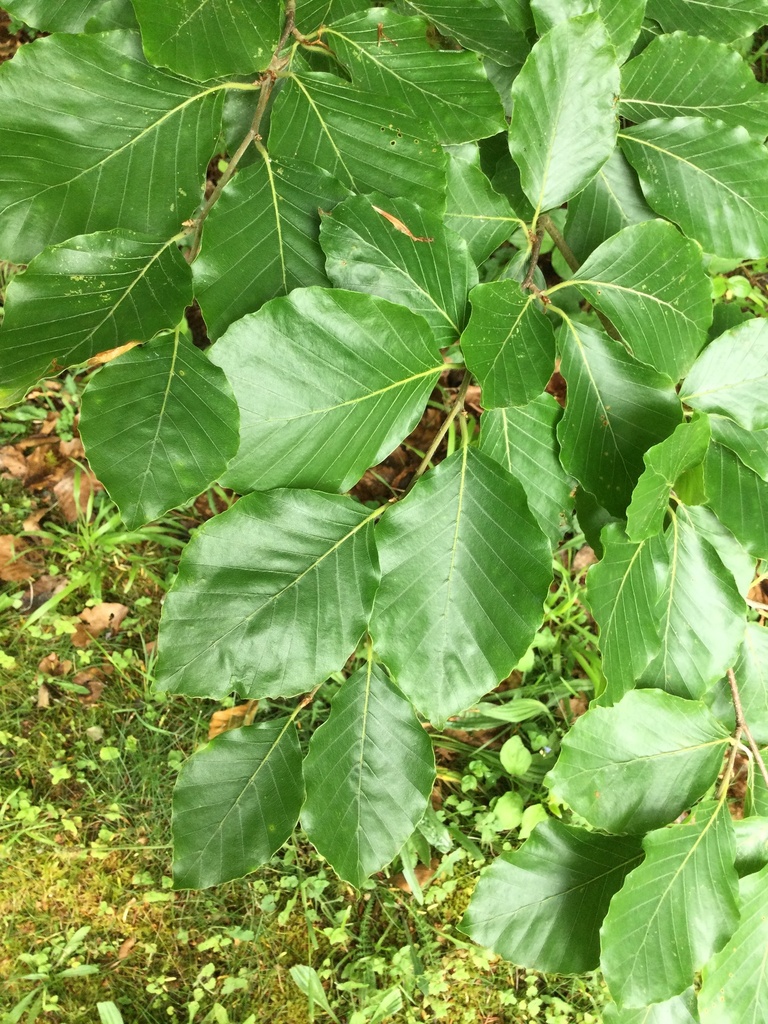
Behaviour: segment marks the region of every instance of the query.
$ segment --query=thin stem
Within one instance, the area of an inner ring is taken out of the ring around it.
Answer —
[[[742,733],[746,738],[753,756],[767,787],[768,787],[768,770],[758,747],[751,733],[744,714],[737,682],[733,669],[729,668],[727,673],[734,707],[736,722],[737,740]]]
[[[528,270],[521,286],[524,291],[533,289],[533,284],[535,272],[537,268],[545,229],[544,225],[541,221],[536,231],[530,234],[531,248],[530,260]]]
[[[542,214],[539,219],[540,223],[550,236],[571,270],[575,273],[579,269],[580,263],[573,252],[568,245],[564,237],[551,218],[548,214]]]
[[[218,183],[204,204],[195,222],[195,231],[186,260],[191,263],[195,260],[200,250],[204,222],[230,180],[247,150],[252,142],[261,140],[260,127],[269,100],[277,80],[278,73],[284,68],[286,60],[279,55],[295,28],[295,16],[296,0],[286,0],[286,14],[283,32],[267,69],[261,74],[259,98],[251,125],[248,131],[230,160]]]
[[[433,441],[405,491],[403,497],[407,495],[429,466],[433,457],[455,418],[463,408],[465,400],[471,380],[470,372],[466,371],[454,403],[440,429],[437,433]]]

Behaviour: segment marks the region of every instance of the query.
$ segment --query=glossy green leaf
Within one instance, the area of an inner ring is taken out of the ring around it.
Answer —
[[[679,506],[679,512],[695,529],[701,537],[705,538],[718,554],[720,560],[733,577],[739,593],[746,598],[755,576],[755,558],[750,555],[710,509],[703,506]]]
[[[554,370],[555,354],[555,337],[551,323],[532,294],[523,292],[516,281],[506,280],[479,285],[471,294],[472,313],[461,339],[462,350],[469,368],[478,379],[483,389],[483,405],[487,408],[500,408],[525,405],[542,393]]]
[[[663,538],[652,537],[639,543],[633,543],[627,539],[620,523],[610,523],[602,531],[603,555],[599,563],[590,569],[587,578],[587,597],[590,608],[599,628],[599,642],[602,655],[602,670],[607,682],[604,698],[609,703],[615,703],[634,686],[635,681],[648,666],[660,648],[657,608],[668,575],[668,555]]]
[[[727,331],[705,348],[683,383],[680,396],[684,402],[696,409],[729,417],[748,430],[768,429],[768,405],[765,401],[765,389],[768,382],[768,320],[754,318]]]
[[[501,764],[506,773],[513,776],[524,776],[530,769],[532,762],[532,754],[519,735],[514,735],[505,741],[499,752]]]
[[[551,554],[549,545],[529,509],[523,489],[515,478],[482,452],[464,447],[421,479],[410,495],[387,512],[376,531],[382,570],[382,580],[370,628],[377,650],[408,697],[433,724],[444,723],[450,716],[467,708],[509,674],[530,645],[541,617],[542,603],[551,579]]]
[[[478,281],[477,270],[463,239],[445,228],[441,217],[429,213],[405,199],[392,199],[375,193],[346,200],[322,219],[320,242],[326,255],[326,272],[336,287],[372,294],[406,306],[428,322],[440,347],[457,341],[468,315],[468,293]]]
[[[735,866],[740,877],[758,872],[768,864],[768,817],[749,816],[748,817],[734,820],[733,825],[736,844],[736,853]]]
[[[502,854],[482,873],[460,927],[474,940],[516,964],[542,971],[562,973],[581,973],[596,968],[599,958],[599,929],[613,895],[642,857],[639,841],[632,837],[617,837],[601,835],[551,819],[537,827],[524,845],[514,852]]]
[[[42,252],[30,264],[25,273],[15,276],[8,286],[4,318],[0,332],[0,405],[8,405],[22,398],[27,389],[47,373],[86,361],[96,354],[134,340],[150,340],[158,331],[176,326],[192,298],[191,274],[175,239],[158,242],[124,231],[111,231],[76,237]]]
[[[682,473],[702,463],[707,452],[710,439],[710,430],[708,418],[702,416],[680,424],[670,436],[658,445],[651,447],[644,455],[645,469],[633,493],[631,502],[627,512],[627,534],[632,541],[642,541],[662,530],[664,518],[675,483]]]
[[[547,777],[553,791],[594,827],[606,832],[639,834],[672,822],[702,796],[716,780],[730,739],[729,733],[704,704],[676,697],[659,690],[630,691],[611,708],[594,706],[577,720],[563,738],[559,760]]]
[[[705,342],[712,317],[711,284],[702,264],[702,255],[699,246],[683,238],[674,226],[661,220],[650,221],[626,227],[597,248],[567,283],[576,287],[587,300],[609,318],[637,359],[677,381],[688,371]]]
[[[288,838],[297,822],[304,793],[300,747],[295,725],[290,719],[264,722],[226,732],[199,749],[182,767],[175,786],[173,800],[174,888],[205,888],[245,875],[269,860]]]
[[[495,250],[523,223],[515,214],[507,199],[494,190],[488,178],[481,168],[478,147],[470,143],[447,148],[447,206],[445,216],[445,224],[464,238],[474,261],[479,265]]]
[[[443,34],[456,40],[465,48],[476,52],[504,66],[513,66],[524,59],[530,47],[522,30],[513,28],[496,0],[476,0],[469,5],[463,0],[407,0],[408,11],[421,15],[438,27]]]
[[[617,127],[616,109],[620,77],[614,49],[609,41],[602,20],[596,15],[588,15],[561,22],[537,42],[512,87],[514,103],[509,139],[510,151],[519,167],[523,190],[537,212],[555,208],[583,189],[607,160],[615,146]]]
[[[699,698],[732,664],[743,634],[745,606],[732,574],[724,565],[713,546],[700,534],[683,510],[673,517],[666,535],[670,569],[668,579],[657,606],[657,617],[661,638],[661,646],[658,654],[641,677],[642,685],[662,689],[682,697]]]
[[[609,39],[615,49],[620,64],[626,60],[640,31],[645,9],[645,0],[531,0],[531,6],[539,33],[543,34],[551,29],[554,25],[573,17],[594,12],[599,14],[604,23]]]
[[[629,875],[621,891],[613,898],[601,932],[602,955],[601,964],[611,994],[621,1006],[640,1007],[680,994],[692,984],[695,972],[726,942],[738,922],[737,877],[734,866],[735,844],[727,806],[709,803],[698,806],[684,822],[648,834],[643,843],[646,860]]]
[[[763,0],[670,0],[647,0],[647,16],[660,24],[666,33],[681,29],[693,36],[701,35],[724,42],[733,42],[755,31],[768,21],[768,2]]]
[[[622,95],[620,111],[629,121],[640,122],[659,117],[700,116],[721,121],[730,127],[741,125],[762,141],[768,133],[768,88],[757,81],[748,64],[732,48],[701,36],[693,37],[683,32],[677,32],[656,39],[622,70]]]
[[[137,40],[131,32],[96,35],[55,35],[25,47],[0,69],[0,152],[19,154],[5,163],[0,178],[0,256],[24,264],[47,246],[81,234],[121,227],[156,239],[168,239],[194,211],[201,197],[205,169],[218,137],[224,88],[253,88],[244,84],[221,85],[206,89],[148,66],[137,51]]]
[[[734,535],[747,551],[757,558],[768,558],[768,484],[753,472],[730,450],[713,442],[704,463],[705,485],[711,507],[721,521]]]
[[[427,39],[425,22],[420,18],[406,18],[386,8],[375,9],[335,22],[324,34],[325,40],[347,67],[355,84],[377,95],[385,110],[393,99],[397,105],[403,104],[417,118],[431,125],[441,143],[452,144],[471,141],[496,134],[504,128],[503,110],[498,95],[486,76],[482,65],[474,54],[464,51],[434,49]]]
[[[329,285],[324,268],[324,256],[319,244],[320,210],[329,211],[350,193],[348,189],[320,168],[295,162],[285,165],[265,157],[256,164],[241,170],[225,189],[205,223],[202,250],[192,266],[196,296],[203,312],[210,337],[217,339],[231,323],[256,310],[268,300],[298,287]]]
[[[603,1024],[699,1024],[696,999],[693,987],[680,995],[641,1009],[619,1009],[614,1002],[606,1006],[603,1013]]]
[[[153,0],[132,0],[141,27],[143,47],[148,61],[200,82],[228,75],[244,75],[263,70],[268,66],[279,39],[283,21],[282,3],[278,0],[263,0],[255,6],[247,0],[168,0],[159,5]]]
[[[220,476],[239,447],[238,408],[225,374],[202,352],[176,335],[136,348],[109,362],[91,381],[83,395],[80,428],[89,463],[117,505],[128,528],[133,529],[194,498]]]
[[[647,200],[658,213],[680,225],[685,234],[699,242],[706,252],[733,259],[757,258],[768,254],[768,208],[764,202],[768,190],[768,151],[744,129],[699,117],[678,117],[670,120],[658,118],[621,131],[619,137],[625,155],[638,173]]]
[[[385,100],[375,93],[363,91],[335,76],[322,73],[291,74],[275,100],[270,123],[269,150],[271,155],[287,163],[295,159],[320,166],[351,189],[362,193],[376,191],[393,197],[404,196],[433,212],[442,212],[445,204],[445,155],[435,140],[430,124],[389,98]]]
[[[343,879],[358,887],[374,872],[390,862],[411,834],[427,808],[435,776],[434,757],[431,742],[408,701],[372,661],[348,678],[333,700],[327,721],[313,734],[305,764],[308,796],[300,817],[307,836]]]
[[[231,383],[241,412],[241,446],[222,481],[240,492],[281,486],[307,487],[345,491],[355,484],[367,469],[389,454],[416,425],[444,365],[426,321],[406,308],[366,294],[314,288],[294,290],[289,296],[275,299],[231,326],[211,352],[212,361],[223,368]]]
[[[744,465],[755,472],[762,480],[768,482],[768,429],[756,430],[747,430],[728,417],[715,414],[709,415],[712,438],[736,454]]]
[[[758,744],[764,745],[768,744],[768,629],[754,622],[748,622],[746,628],[746,633],[734,668],[745,718],[753,737]]]
[[[367,10],[370,5],[370,0],[297,0],[296,11],[296,23],[300,31],[307,34],[323,25],[345,17],[351,14]]]
[[[627,226],[652,219],[656,216],[646,202],[636,174],[619,149],[615,149],[608,160],[583,190],[569,201],[565,233],[567,241],[577,258],[583,262],[596,247]]]
[[[282,489],[244,496],[229,509],[198,528],[184,552],[177,577],[165,601],[160,628],[157,689],[219,699],[234,691],[245,697],[287,696],[307,691],[341,667],[354,650],[366,628],[379,577],[370,510],[345,497],[309,491]]]
[[[544,393],[524,407],[490,410],[483,413],[480,448],[515,476],[525,488],[529,505],[541,528],[555,545],[561,537],[560,523],[573,507],[571,495],[572,485],[560,462],[556,428],[563,411],[554,398]]]
[[[91,33],[124,29],[139,32],[139,27],[131,0],[100,0],[99,6],[95,13],[88,20],[85,26],[85,31]]]
[[[560,370],[568,385],[568,399],[565,413],[558,427],[563,466],[611,513],[622,517],[643,468],[643,455],[648,448],[666,438],[680,421],[682,411],[671,381],[668,377],[636,361],[621,344],[593,328],[568,320],[561,336],[562,361]]]
[[[97,13],[105,0],[8,0],[4,8],[15,19],[40,31],[72,33],[82,32],[90,18]]]
[[[768,946],[768,917],[765,910],[768,893],[768,868],[764,868],[755,878],[750,894],[741,907],[741,918],[738,927],[728,942],[705,967],[699,999],[701,1024],[758,1024],[768,1018],[768,973],[766,969],[766,950]]]

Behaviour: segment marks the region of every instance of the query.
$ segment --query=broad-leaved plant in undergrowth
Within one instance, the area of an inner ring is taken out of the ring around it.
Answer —
[[[768,1020],[768,776],[760,747],[768,744],[768,634],[747,594],[768,550],[768,322],[713,308],[710,274],[768,254],[768,93],[743,57],[746,38],[768,20],[768,0],[414,0],[369,8],[365,0],[132,0],[4,0],[12,15],[46,32],[0,70],[0,257],[26,267],[10,283],[0,339],[0,395],[7,406],[44,376],[130,342],[135,344],[95,374],[84,395],[81,428],[88,458],[132,529],[188,501],[217,480],[242,497],[194,533],[164,608],[159,637],[158,689],[200,697],[296,698],[293,713],[226,732],[195,753],[181,771],[173,803],[176,886],[201,888],[243,875],[269,859],[298,824],[341,877],[357,887],[396,856],[425,814],[436,769],[425,720],[438,725],[475,703],[509,674],[534,640],[551,580],[552,549],[573,509],[601,559],[588,573],[588,601],[599,630],[605,686],[567,736],[548,780],[562,814],[539,824],[521,848],[499,857],[481,877],[462,926],[471,937],[520,965],[563,974],[601,967],[614,1000],[605,1021],[728,1024]],[[407,492],[376,508],[346,493],[413,430],[448,361],[466,372],[433,450],[452,423],[461,442],[436,468],[429,451]],[[343,682],[303,761],[295,717],[319,686],[357,651],[359,668]],[[202,351],[178,325],[195,297],[214,344]],[[732,821],[727,791],[747,754],[746,818]],[[471,381],[482,388],[480,439],[470,433],[462,406]],[[217,152],[229,161],[212,194],[203,196],[206,166]],[[538,266],[543,241],[552,238],[560,279]],[[563,408],[545,389],[557,367],[568,389]]]

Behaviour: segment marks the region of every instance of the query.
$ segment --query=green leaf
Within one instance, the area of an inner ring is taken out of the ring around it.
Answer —
[[[515,476],[525,489],[529,505],[541,528],[555,545],[561,538],[560,522],[573,507],[571,482],[560,464],[556,428],[562,412],[556,400],[544,393],[524,407],[490,410],[483,412],[480,448]]]
[[[296,25],[305,35],[313,30],[354,13],[366,10],[370,7],[370,0],[298,0],[296,8]]]
[[[244,697],[288,696],[307,691],[344,665],[366,629],[379,577],[370,511],[347,498],[318,492],[280,489],[244,496],[235,505],[198,528],[184,552],[177,577],[165,601],[160,628],[157,689],[219,699],[234,691]]]
[[[201,196],[204,172],[218,136],[224,88],[251,89],[249,85],[232,83],[205,89],[148,66],[136,51],[136,37],[130,32],[97,35],[56,35],[22,48],[0,71],[0,151],[19,154],[4,167],[0,211],[0,254],[16,263],[25,263],[47,246],[81,234],[122,227],[157,239],[168,239],[194,211]]]
[[[290,718],[265,722],[226,732],[199,749],[182,767],[173,794],[174,888],[205,888],[243,876],[269,860],[290,835],[297,821],[304,794],[300,746],[295,726]]]
[[[539,34],[543,34],[551,29],[554,25],[576,16],[596,12],[603,21],[609,38],[616,51],[618,62],[623,63],[627,58],[641,29],[645,7],[645,0],[532,0],[531,5]]]
[[[203,312],[210,337],[217,339],[231,323],[256,310],[268,300],[298,287],[329,285],[324,268],[324,256],[319,244],[320,219],[319,210],[328,211],[349,195],[348,189],[318,167],[295,162],[284,165],[265,156],[257,164],[241,170],[227,186],[206,220],[201,251],[192,266],[196,296]]]
[[[710,419],[712,438],[720,444],[725,446],[737,455],[743,464],[755,472],[762,480],[768,482],[768,429],[751,431],[746,429],[727,417],[711,414]]]
[[[509,674],[530,645],[541,618],[542,604],[551,579],[551,549],[529,510],[522,487],[515,478],[482,452],[464,447],[421,479],[410,495],[387,512],[376,532],[383,575],[371,625],[377,651],[409,698],[433,724],[440,724],[469,706]]]
[[[624,154],[638,173],[647,200],[658,213],[680,225],[685,234],[699,242],[706,252],[733,259],[757,258],[768,254],[768,212],[764,200],[768,187],[768,151],[742,127],[732,128],[721,122],[698,117],[680,117],[669,120],[658,118],[618,132]]]
[[[637,176],[619,149],[615,149],[608,160],[582,192],[569,201],[565,232],[566,238],[577,259],[583,262],[596,247],[627,226],[652,219],[656,216],[645,201]]]
[[[733,820],[733,825],[736,844],[736,854],[735,865],[740,878],[758,872],[768,863],[768,817],[749,816],[745,818]]]
[[[431,742],[411,706],[378,666],[370,661],[347,680],[333,700],[328,720],[313,734],[305,764],[307,798],[301,817],[307,836],[343,879],[358,887],[374,872],[391,862],[425,813],[436,774]]]
[[[484,408],[499,408],[525,405],[542,393],[554,370],[555,354],[555,338],[552,326],[531,293],[524,293],[516,281],[505,280],[480,285],[471,292],[472,314],[460,341],[467,365],[482,385]]]
[[[474,51],[504,66],[513,66],[524,59],[530,47],[523,31],[519,28],[515,30],[507,19],[499,4],[493,0],[477,0],[469,6],[464,0],[407,0],[408,11],[418,14],[437,25],[443,34],[457,40],[464,47]]]
[[[670,0],[648,0],[646,15],[660,24],[666,33],[680,28],[692,36],[701,35],[725,42],[733,42],[755,31],[768,21],[768,2],[763,0]]]
[[[698,1024],[699,1020],[694,989],[690,988],[680,995],[641,1009],[620,1009],[613,1003],[606,1006],[603,1015],[603,1024]]]
[[[322,218],[320,241],[327,258],[326,270],[335,287],[373,294],[405,306],[426,319],[440,347],[456,342],[467,319],[467,296],[478,280],[477,270],[461,237],[445,228],[441,217],[426,212],[406,199],[392,199],[374,193],[349,199],[337,206],[331,214]]]
[[[664,539],[652,537],[639,543],[628,542],[621,524],[610,523],[602,531],[603,556],[599,563],[590,569],[587,576],[587,597],[590,608],[600,630],[599,636],[603,672],[607,682],[605,699],[612,703],[621,699],[648,666],[660,648],[657,608],[668,574],[668,558]]]
[[[677,381],[688,371],[705,342],[712,317],[711,282],[703,268],[700,248],[680,235],[676,228],[664,221],[651,220],[624,228],[597,248],[567,283],[566,287],[575,286],[587,300],[610,319],[636,358]]]
[[[102,5],[105,0],[7,0],[4,7],[13,18],[40,31],[53,32],[74,33],[83,32],[88,21]]]
[[[622,70],[622,97],[620,107],[621,114],[631,121],[640,122],[658,117],[701,116],[721,121],[730,127],[743,126],[762,142],[768,134],[768,89],[756,80],[748,64],[730,47],[700,36],[693,37],[683,32],[676,32],[671,35],[660,36]]]
[[[445,215],[445,225],[462,236],[467,243],[470,254],[479,267],[523,222],[516,216],[507,199],[496,192],[481,168],[478,147],[474,144],[447,147],[447,207]]]
[[[441,213],[445,204],[445,155],[435,140],[429,121],[422,120],[390,98],[385,101],[375,93],[365,92],[334,76],[322,73],[290,74],[275,101],[270,122],[269,149],[271,155],[286,162],[296,159],[322,167],[352,190],[364,193],[375,191],[394,197],[403,196],[431,211]]]
[[[755,559],[747,553],[731,532],[725,527],[711,510],[702,506],[686,506],[680,513],[715,550],[720,560],[734,578],[738,591],[744,598],[747,594],[755,577]]]
[[[768,744],[768,629],[754,622],[748,622],[746,628],[746,633],[734,669],[734,673],[738,684],[744,715],[752,735],[757,743],[763,745]]]
[[[735,846],[727,805],[710,803],[699,805],[683,823],[648,833],[643,843],[646,860],[629,875],[622,889],[613,899],[601,931],[602,967],[611,994],[621,1006],[640,1007],[680,994],[692,984],[694,974],[727,940],[738,922],[737,877],[734,866]]]
[[[712,442],[704,464],[705,485],[711,507],[721,521],[734,535],[747,551],[757,558],[768,558],[768,484],[750,469],[728,449]]]
[[[510,776],[524,776],[530,768],[532,763],[532,754],[518,735],[514,735],[505,741],[499,752],[500,761],[503,768]]]
[[[633,493],[631,503],[627,511],[627,534],[632,541],[642,541],[661,531],[672,490],[681,474],[700,464],[704,459],[710,442],[710,429],[707,417],[698,416],[692,420],[681,423],[667,439],[647,451],[644,456],[645,469]]]
[[[659,600],[657,616],[661,638],[659,653],[640,678],[643,686],[656,687],[677,695],[697,699],[718,679],[733,662],[743,634],[745,606],[732,574],[724,565],[713,546],[702,536],[683,510],[674,516],[666,535],[670,569],[667,584]]]
[[[375,8],[367,12],[344,19],[325,29],[324,38],[347,67],[355,84],[377,95],[385,108],[394,100],[397,105],[403,104],[418,119],[431,125],[441,143],[452,144],[471,141],[493,135],[505,128],[500,98],[487,78],[479,59],[471,52],[433,49],[426,37],[426,23],[420,18],[405,18],[386,8]]]
[[[751,893],[742,905],[739,925],[727,944],[704,967],[702,985],[699,995],[699,1005],[702,1024],[756,1024],[768,1018],[768,974],[765,969],[766,951],[768,947],[768,918],[765,911],[768,882],[768,868],[764,868],[755,878]]]
[[[444,365],[426,321],[406,308],[366,294],[312,288],[294,290],[289,296],[275,299],[231,326],[211,352],[211,359],[225,370],[235,393],[241,412],[241,446],[221,481],[240,492],[281,486],[310,487],[326,490],[348,490],[368,468],[387,456],[416,425]]]
[[[519,167],[523,189],[537,213],[557,207],[584,188],[607,160],[615,146],[617,127],[616,110],[620,76],[614,49],[609,41],[602,21],[596,14],[567,20],[557,25],[537,42],[512,87],[514,103],[509,139],[510,151]]]
[[[229,75],[246,75],[266,68],[278,43],[282,27],[282,4],[277,0],[264,0],[255,6],[246,0],[166,0],[160,6],[153,0],[132,0],[141,27],[143,47],[148,61],[200,82]]]
[[[41,252],[23,273],[14,277],[8,285],[4,318],[0,332],[0,406],[20,400],[29,387],[46,374],[87,360],[98,353],[134,340],[150,340],[158,331],[176,326],[192,298],[191,273],[177,246],[178,238],[160,242],[123,231],[108,231],[77,237]]]
[[[765,388],[768,383],[768,321],[761,318],[754,318],[727,331],[706,347],[686,378],[681,390],[681,400],[694,408],[732,418],[749,431],[768,428],[768,406],[764,400]]]
[[[339,1019],[333,1012],[331,1008],[320,978],[316,970],[310,966],[304,965],[296,965],[288,969],[292,979],[301,992],[307,996],[312,1016],[316,1006],[329,1015],[335,1024],[340,1024]]]
[[[678,698],[659,690],[630,691],[611,708],[594,706],[577,720],[563,739],[559,759],[547,778],[553,791],[595,828],[608,832],[640,834],[672,821],[704,795],[717,778],[731,736],[703,703]]]
[[[552,819],[537,826],[528,841],[515,852],[502,854],[482,873],[460,927],[475,941],[516,964],[542,971],[561,973],[581,973],[596,968],[599,958],[599,928],[613,894],[620,888],[625,876],[641,859],[640,844],[635,838],[607,836],[566,825]]]
[[[643,455],[648,448],[666,438],[680,421],[682,411],[671,381],[668,377],[638,362],[626,352],[624,346],[591,327],[567,319],[561,342],[561,372],[568,385],[568,399],[565,413],[558,427],[563,466],[611,513],[622,517],[643,469]]]
[[[85,26],[85,32],[92,33],[125,29],[138,32],[139,28],[135,15],[131,0],[100,0],[99,7],[94,15],[90,17]]]
[[[197,496],[222,474],[239,445],[237,405],[225,375],[203,352],[174,335],[130,351],[106,364],[90,382],[83,396],[80,429],[90,465],[119,508],[127,528],[134,529]]]

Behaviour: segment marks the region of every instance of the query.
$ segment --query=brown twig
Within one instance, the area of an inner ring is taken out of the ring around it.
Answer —
[[[448,431],[450,425],[462,409],[471,380],[471,374],[466,371],[458,392],[455,401],[418,468],[415,472],[402,497],[407,495],[427,469],[440,444]]]
[[[530,233],[529,237],[531,244],[531,249],[529,266],[526,275],[522,282],[521,286],[524,291],[533,290],[536,288],[533,282],[539,259],[545,228],[542,218],[535,233]]]
[[[733,669],[729,668],[727,674],[733,702],[736,722],[736,741],[744,735],[765,783],[768,789],[768,768],[746,722],[737,682]]]
[[[564,237],[554,222],[548,214],[542,214],[539,219],[539,223],[546,231],[550,236],[569,267],[575,273],[578,271],[580,264],[575,255],[568,245]]]

